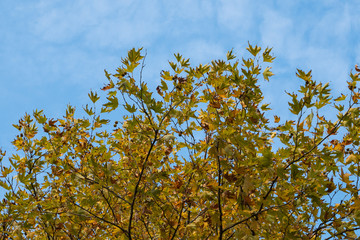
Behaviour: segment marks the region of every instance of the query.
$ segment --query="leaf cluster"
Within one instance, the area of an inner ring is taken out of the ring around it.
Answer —
[[[9,164],[1,163],[0,186],[7,191],[0,205],[1,239],[24,239],[216,239],[318,239],[322,237],[345,239],[356,239],[360,223],[359,172],[360,124],[358,101],[360,97],[356,84],[360,81],[359,74],[350,74],[349,92],[333,100],[329,85],[312,80],[311,72],[298,71],[296,76],[304,81],[298,92],[290,94],[289,109],[296,120],[283,121],[277,116],[270,116],[269,104],[265,104],[259,81],[268,81],[273,74],[269,65],[274,59],[269,48],[262,51],[260,47],[248,44],[249,57],[238,60],[232,51],[228,52],[225,60],[215,60],[208,64],[192,67],[189,60],[176,53],[174,62],[169,62],[170,70],[162,70],[156,91],[151,91],[142,76],[145,56],[140,49],[131,49],[114,75],[104,71],[108,82],[102,89],[106,95],[99,112],[96,107],[100,97],[95,91],[88,94],[92,104],[83,107],[87,117],[77,118],[73,107],[69,105],[63,118],[55,119],[49,118],[41,111],[35,110],[32,115],[27,114],[14,126],[20,132],[13,142],[18,153],[8,158]],[[123,117],[112,121],[106,118],[107,113]],[[337,113],[326,117],[329,109]],[[6,153],[1,152],[1,161]]]

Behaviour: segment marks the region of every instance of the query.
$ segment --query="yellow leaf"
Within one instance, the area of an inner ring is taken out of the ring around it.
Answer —
[[[353,209],[360,209],[360,199],[358,198],[357,197],[354,201],[353,205],[349,208]]]
[[[352,154],[348,156],[346,160],[346,164],[351,164],[349,163],[357,162],[357,158],[356,155]]]
[[[278,123],[280,121],[280,117],[279,117],[275,115],[274,118],[275,123]]]
[[[353,182],[354,181],[350,181],[349,177],[352,175],[349,173],[344,173],[346,174],[342,174],[341,177],[343,182],[347,184],[349,184]]]
[[[341,144],[336,144],[334,148],[334,150],[341,151],[345,150],[344,149],[344,146]]]

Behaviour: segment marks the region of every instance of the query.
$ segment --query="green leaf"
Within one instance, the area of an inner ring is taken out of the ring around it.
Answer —
[[[260,158],[261,164],[264,167],[269,167],[272,163],[273,154],[271,150],[272,149],[266,148],[262,151],[262,157]]]
[[[100,99],[100,96],[99,98],[96,92],[95,93],[92,91],[90,91],[90,93],[88,95],[91,101],[94,103]]]
[[[107,97],[107,98],[109,102],[104,104],[103,106],[110,110],[110,111],[116,109],[118,106],[118,101],[117,97],[113,96],[111,96]]]
[[[248,45],[247,49],[255,58],[257,54],[261,51],[261,47],[258,47],[256,44],[255,47],[252,47],[252,46],[249,42]]]
[[[129,51],[128,52],[128,60],[132,63],[136,63],[142,59],[145,57],[141,55],[141,50],[144,48],[140,48],[136,50],[134,49],[136,48],[134,48]]]
[[[276,58],[272,56],[271,57],[271,52],[272,48],[266,48],[264,52],[263,53],[263,61],[266,62],[271,62],[269,63],[274,62],[272,61]]]
[[[112,75],[108,73],[107,70],[104,69],[105,75],[108,80],[111,81],[111,77],[110,79],[111,76]]]
[[[173,62],[169,61],[169,65],[170,65],[174,72],[177,72],[178,68],[177,69],[177,64]]]
[[[161,79],[161,83],[160,88],[164,91],[168,90],[168,87],[165,81]]]
[[[43,110],[40,111],[36,110],[33,113],[33,115],[37,121],[38,123],[42,124],[46,123],[47,119],[43,113]]]
[[[246,60],[243,58],[242,60],[244,64],[248,69],[252,67],[254,64],[254,60],[251,58],[250,58]]]
[[[1,187],[7,190],[10,190],[11,188],[8,184],[0,180],[0,187]]]
[[[136,112],[136,109],[135,104],[131,105],[127,103],[126,103],[124,108],[130,113],[132,113]]]
[[[13,171],[10,166],[10,168],[5,167],[2,167],[1,174],[2,172],[2,176],[0,176],[0,177],[5,178],[6,178],[8,174],[12,173]]]
[[[150,109],[154,110],[156,114],[157,113],[160,113],[164,111],[163,107],[161,106],[163,106],[163,102],[159,101],[151,105]]]
[[[341,95],[341,96],[333,100],[338,101],[342,101],[346,99],[346,95],[342,94]]]
[[[261,106],[261,110],[266,111],[271,110],[270,106],[269,108],[270,104],[264,104],[262,105]]]
[[[162,71],[161,73],[161,77],[165,80],[171,81],[172,79],[173,81],[173,76],[169,74],[171,73],[168,71]]]
[[[307,73],[306,73],[303,71],[299,69],[297,69],[297,71],[296,76],[302,79],[307,82],[310,82],[312,78],[311,73],[312,71],[311,70]]]
[[[291,166],[291,178],[294,180],[296,180],[297,177],[300,172],[300,170],[299,170],[297,165],[293,164]]]
[[[83,108],[86,113],[90,116],[94,115],[94,113],[93,108],[89,108],[87,103],[85,107],[83,107]]]
[[[165,142],[170,142],[175,140],[175,136],[171,134],[168,134],[163,137],[163,138]]]
[[[227,60],[229,61],[236,58],[235,54],[234,56],[233,53],[233,49],[230,51],[228,51],[226,57],[227,55]]]
[[[306,124],[308,127],[308,129],[310,129],[312,124],[313,119],[314,115],[312,110],[311,113],[306,117],[305,122],[306,120]]]
[[[271,67],[267,67],[263,72],[263,76],[265,80],[269,81],[269,77],[273,76],[274,74],[270,71]]]

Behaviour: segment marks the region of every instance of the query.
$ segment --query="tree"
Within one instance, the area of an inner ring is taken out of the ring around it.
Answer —
[[[17,152],[1,165],[1,186],[7,191],[1,203],[0,219],[3,239],[107,239],[334,239],[355,239],[359,236],[360,214],[359,181],[360,177],[359,92],[356,85],[360,80],[359,73],[350,73],[349,92],[335,99],[331,97],[329,84],[319,83],[312,79],[311,72],[297,71],[297,77],[304,81],[297,93],[286,93],[290,96],[289,109],[295,118],[281,122],[279,116],[270,116],[269,104],[264,103],[259,78],[268,81],[273,74],[269,65],[274,59],[269,48],[262,51],[260,47],[248,45],[249,57],[238,61],[232,51],[228,52],[225,60],[217,60],[208,65],[190,66],[189,60],[176,53],[174,62],[170,62],[171,71],[162,71],[160,84],[153,93],[142,79],[145,58],[141,49],[131,49],[114,75],[104,71],[108,82],[102,89],[107,96],[99,111],[97,102],[100,98],[96,92],[90,91],[91,106],[83,107],[87,117],[76,118],[74,107],[68,106],[64,118],[55,119],[46,117],[43,111],[35,110],[32,115],[26,114],[15,126],[20,132],[13,142]],[[116,121],[107,119],[116,116]],[[2,152],[2,161],[6,155]]]

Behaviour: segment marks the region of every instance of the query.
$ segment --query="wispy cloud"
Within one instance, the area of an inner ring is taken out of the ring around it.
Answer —
[[[318,4],[311,8],[299,9],[291,5],[287,12],[282,9],[269,9],[264,11],[260,31],[262,42],[273,47],[279,59],[283,61],[282,63],[293,69],[298,68],[313,69],[313,74],[318,80],[327,81],[332,81],[336,88],[342,90],[346,87],[345,83],[351,66],[351,62],[355,60],[352,56],[351,52],[354,45],[354,35],[358,35],[360,28],[353,23],[359,21],[359,15],[351,12],[349,3],[329,2],[324,5]]]
[[[295,68],[313,69],[313,75],[317,80],[330,81],[339,89],[343,88],[350,68],[356,63],[360,64],[360,2],[355,0],[341,1],[336,0],[318,1],[293,1],[271,0],[264,2],[245,0],[226,0],[172,1],[156,0],[152,1],[128,0],[110,1],[81,0],[77,1],[42,0],[35,2],[27,2],[1,1],[0,6],[4,13],[0,17],[0,68],[2,85],[0,87],[4,102],[13,102],[21,113],[42,104],[46,98],[50,109],[60,102],[64,105],[69,102],[80,105],[84,103],[88,88],[98,89],[104,81],[103,68],[111,71],[120,64],[120,57],[125,55],[128,48],[144,46],[148,51],[146,74],[147,80],[156,83],[161,69],[168,68],[167,60],[173,60],[173,53],[181,53],[195,64],[208,62],[212,59],[223,58],[228,50],[234,47],[236,53],[243,54],[248,40],[263,47],[272,47],[277,58],[273,68],[276,75],[266,91],[268,98],[280,104],[279,91],[285,88],[294,90],[297,81],[290,81],[295,78]],[[62,92],[58,89],[72,89]],[[28,103],[25,107],[21,102]]]
[[[77,1],[70,4],[65,4],[58,6],[50,6],[47,4],[41,4],[38,8],[39,16],[34,26],[35,31],[43,40],[55,43],[66,43],[74,41],[82,40],[84,44],[93,47],[116,47],[130,44],[146,38],[159,30],[158,26],[161,22],[160,20],[157,6],[146,2],[141,5],[139,1],[134,3],[129,1],[119,1],[115,3],[108,1],[93,1]]]

